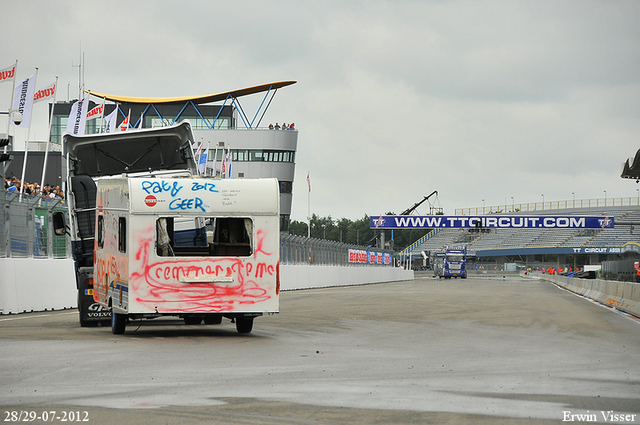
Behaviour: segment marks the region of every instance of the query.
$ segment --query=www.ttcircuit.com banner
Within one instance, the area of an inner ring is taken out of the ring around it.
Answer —
[[[609,229],[614,228],[614,218],[601,216],[519,216],[491,215],[487,216],[370,216],[370,228],[388,229],[449,228],[479,228],[477,227],[496,229],[496,228],[553,229]]]

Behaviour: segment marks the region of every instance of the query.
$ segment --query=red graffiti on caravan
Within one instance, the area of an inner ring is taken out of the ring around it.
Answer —
[[[186,312],[219,311],[230,310],[233,306],[260,303],[271,298],[262,280],[277,273],[276,266],[264,261],[248,260],[235,257],[199,257],[191,259],[176,259],[151,262],[149,253],[154,244],[150,241],[140,241],[140,248],[135,257],[141,261],[141,269],[130,275],[130,285],[137,296],[135,301],[161,312],[167,312],[179,309]]]

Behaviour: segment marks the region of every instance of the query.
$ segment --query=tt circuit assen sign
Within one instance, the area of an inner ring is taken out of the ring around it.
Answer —
[[[502,228],[509,229],[515,228],[532,229],[609,229],[614,228],[614,218],[599,216],[527,216],[519,215],[511,216],[501,215],[479,216],[441,216],[370,216],[370,229],[416,229],[447,228],[470,229],[477,228],[498,229]]]

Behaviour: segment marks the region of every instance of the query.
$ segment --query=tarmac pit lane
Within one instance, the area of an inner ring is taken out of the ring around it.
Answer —
[[[228,320],[217,326],[187,326],[176,320],[154,321],[137,326],[129,325],[124,335],[112,335],[109,328],[79,328],[76,315],[63,312],[0,317],[0,368],[2,375],[0,408],[74,406],[94,413],[97,422],[101,411],[136,417],[142,412],[166,423],[196,423],[210,413],[225,423],[326,423],[559,423],[565,411],[577,413],[605,411],[640,413],[640,323],[589,303],[543,281],[524,279],[496,280],[471,278],[457,281],[425,279],[385,284],[286,292],[281,295],[281,314],[257,318],[251,335],[239,335]],[[23,320],[3,320],[23,316]]]

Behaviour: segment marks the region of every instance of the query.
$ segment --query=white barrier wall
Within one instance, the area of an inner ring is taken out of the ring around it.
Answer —
[[[0,314],[9,314],[35,311],[58,310],[77,307],[77,294],[73,259],[28,259],[2,258],[0,262]],[[355,267],[288,265],[280,265],[281,290],[288,290],[323,287],[353,285],[414,279],[413,272],[394,267]]]
[[[337,286],[344,286],[395,281],[410,280],[414,279],[414,272],[411,270],[405,270],[401,268],[384,266],[379,267],[335,266],[325,266],[319,265],[315,266],[301,265],[280,265],[280,284],[281,290],[287,290],[302,289]]]
[[[77,307],[77,293],[75,280],[74,263],[72,259],[32,259],[0,258],[0,314],[6,314]]]
[[[640,317],[640,284],[630,282],[608,281],[596,279],[579,279],[556,275],[547,277],[551,282],[570,291],[592,299],[609,306],[626,312],[638,317]]]

